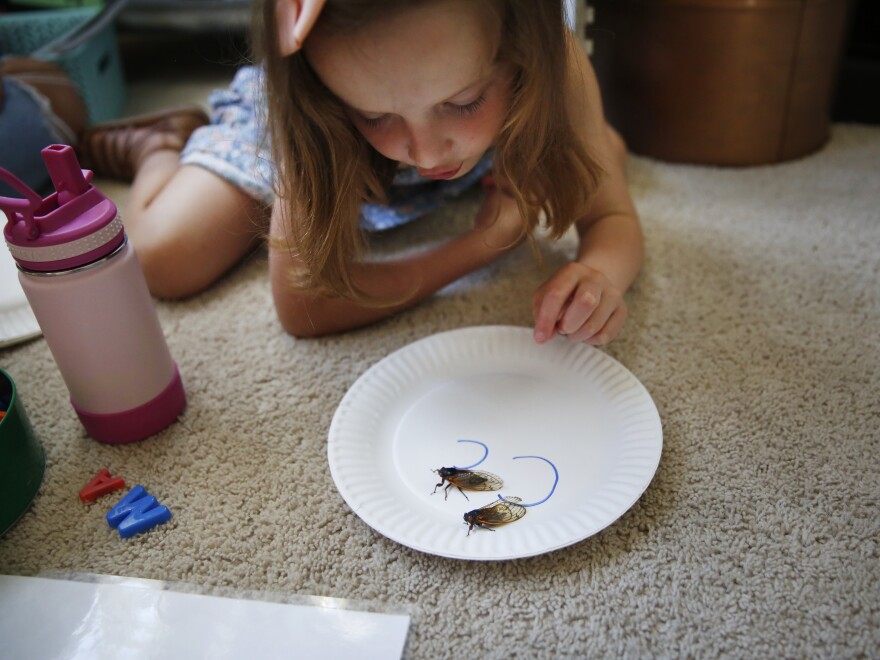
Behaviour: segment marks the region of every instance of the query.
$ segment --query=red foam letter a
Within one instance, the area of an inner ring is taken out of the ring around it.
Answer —
[[[124,479],[111,476],[108,469],[105,468],[100,470],[84,488],[80,491],[79,496],[83,502],[92,502],[96,500],[100,497],[111,492],[125,488],[126,485]]]

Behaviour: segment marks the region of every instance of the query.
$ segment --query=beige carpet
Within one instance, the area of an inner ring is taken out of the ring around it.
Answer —
[[[67,401],[66,390],[42,338],[0,352],[0,365],[11,373],[47,453],[46,477],[33,507],[0,542],[0,573],[30,574],[54,570],[113,574],[273,592],[339,597],[410,608],[413,617],[407,656],[415,658],[474,657],[868,657],[880,649],[880,565],[878,561],[880,473],[880,128],[837,125],[828,148],[803,160],[773,167],[733,170],[669,165],[633,157],[628,170],[648,241],[644,272],[628,298],[631,315],[623,335],[606,350],[642,380],[661,411],[665,445],[658,473],[644,495],[620,520],[592,538],[545,556],[495,563],[447,560],[416,552],[389,541],[362,523],[337,494],[327,468],[327,430],[336,406],[358,375],[391,351],[435,332],[479,324],[530,325],[530,291],[572,250],[573,242],[543,246],[545,265],[536,268],[527,247],[444,291],[416,309],[369,329],[317,340],[294,340],[279,329],[269,296],[264,253],[258,253],[210,291],[187,302],[158,304],[160,317],[189,392],[189,406],[182,421],[144,443],[120,447],[101,446],[84,435]],[[86,507],[76,494],[101,467],[145,486],[175,513],[168,525],[123,541],[103,520],[113,496]],[[472,197],[418,226],[401,230],[377,243],[385,251],[439,238],[467,225],[477,202]]]

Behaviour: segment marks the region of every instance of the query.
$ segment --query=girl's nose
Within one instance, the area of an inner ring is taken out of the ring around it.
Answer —
[[[421,169],[428,170],[440,166],[450,164],[446,162],[451,151],[452,141],[430,126],[411,129],[408,136],[407,155],[411,163]]]

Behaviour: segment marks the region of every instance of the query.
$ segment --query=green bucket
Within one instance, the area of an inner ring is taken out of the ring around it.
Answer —
[[[0,422],[0,537],[4,534],[27,510],[34,499],[42,481],[45,467],[45,455],[29,421],[22,403],[18,398],[14,382],[6,372],[0,369],[0,411],[5,412]]]

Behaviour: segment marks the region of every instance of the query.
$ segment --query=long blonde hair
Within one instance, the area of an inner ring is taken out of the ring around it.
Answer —
[[[291,250],[305,267],[291,285],[320,295],[341,295],[365,303],[381,304],[360,291],[351,276],[351,265],[363,251],[365,237],[359,225],[360,206],[366,202],[383,202],[397,164],[375,151],[348,118],[341,103],[323,84],[300,51],[288,57],[279,56],[276,0],[261,0],[255,4],[254,35],[255,54],[265,69],[269,135],[277,176],[278,203],[284,203],[288,225],[285,238],[270,247]],[[502,27],[497,59],[513,65],[514,74],[511,106],[494,144],[494,172],[510,182],[529,233],[538,223],[541,210],[551,237],[558,238],[586,211],[601,176],[600,167],[571,125],[567,105],[567,31],[560,0],[471,0],[483,3],[496,14]],[[328,0],[315,26],[327,32],[351,32],[390,13],[436,0]]]

